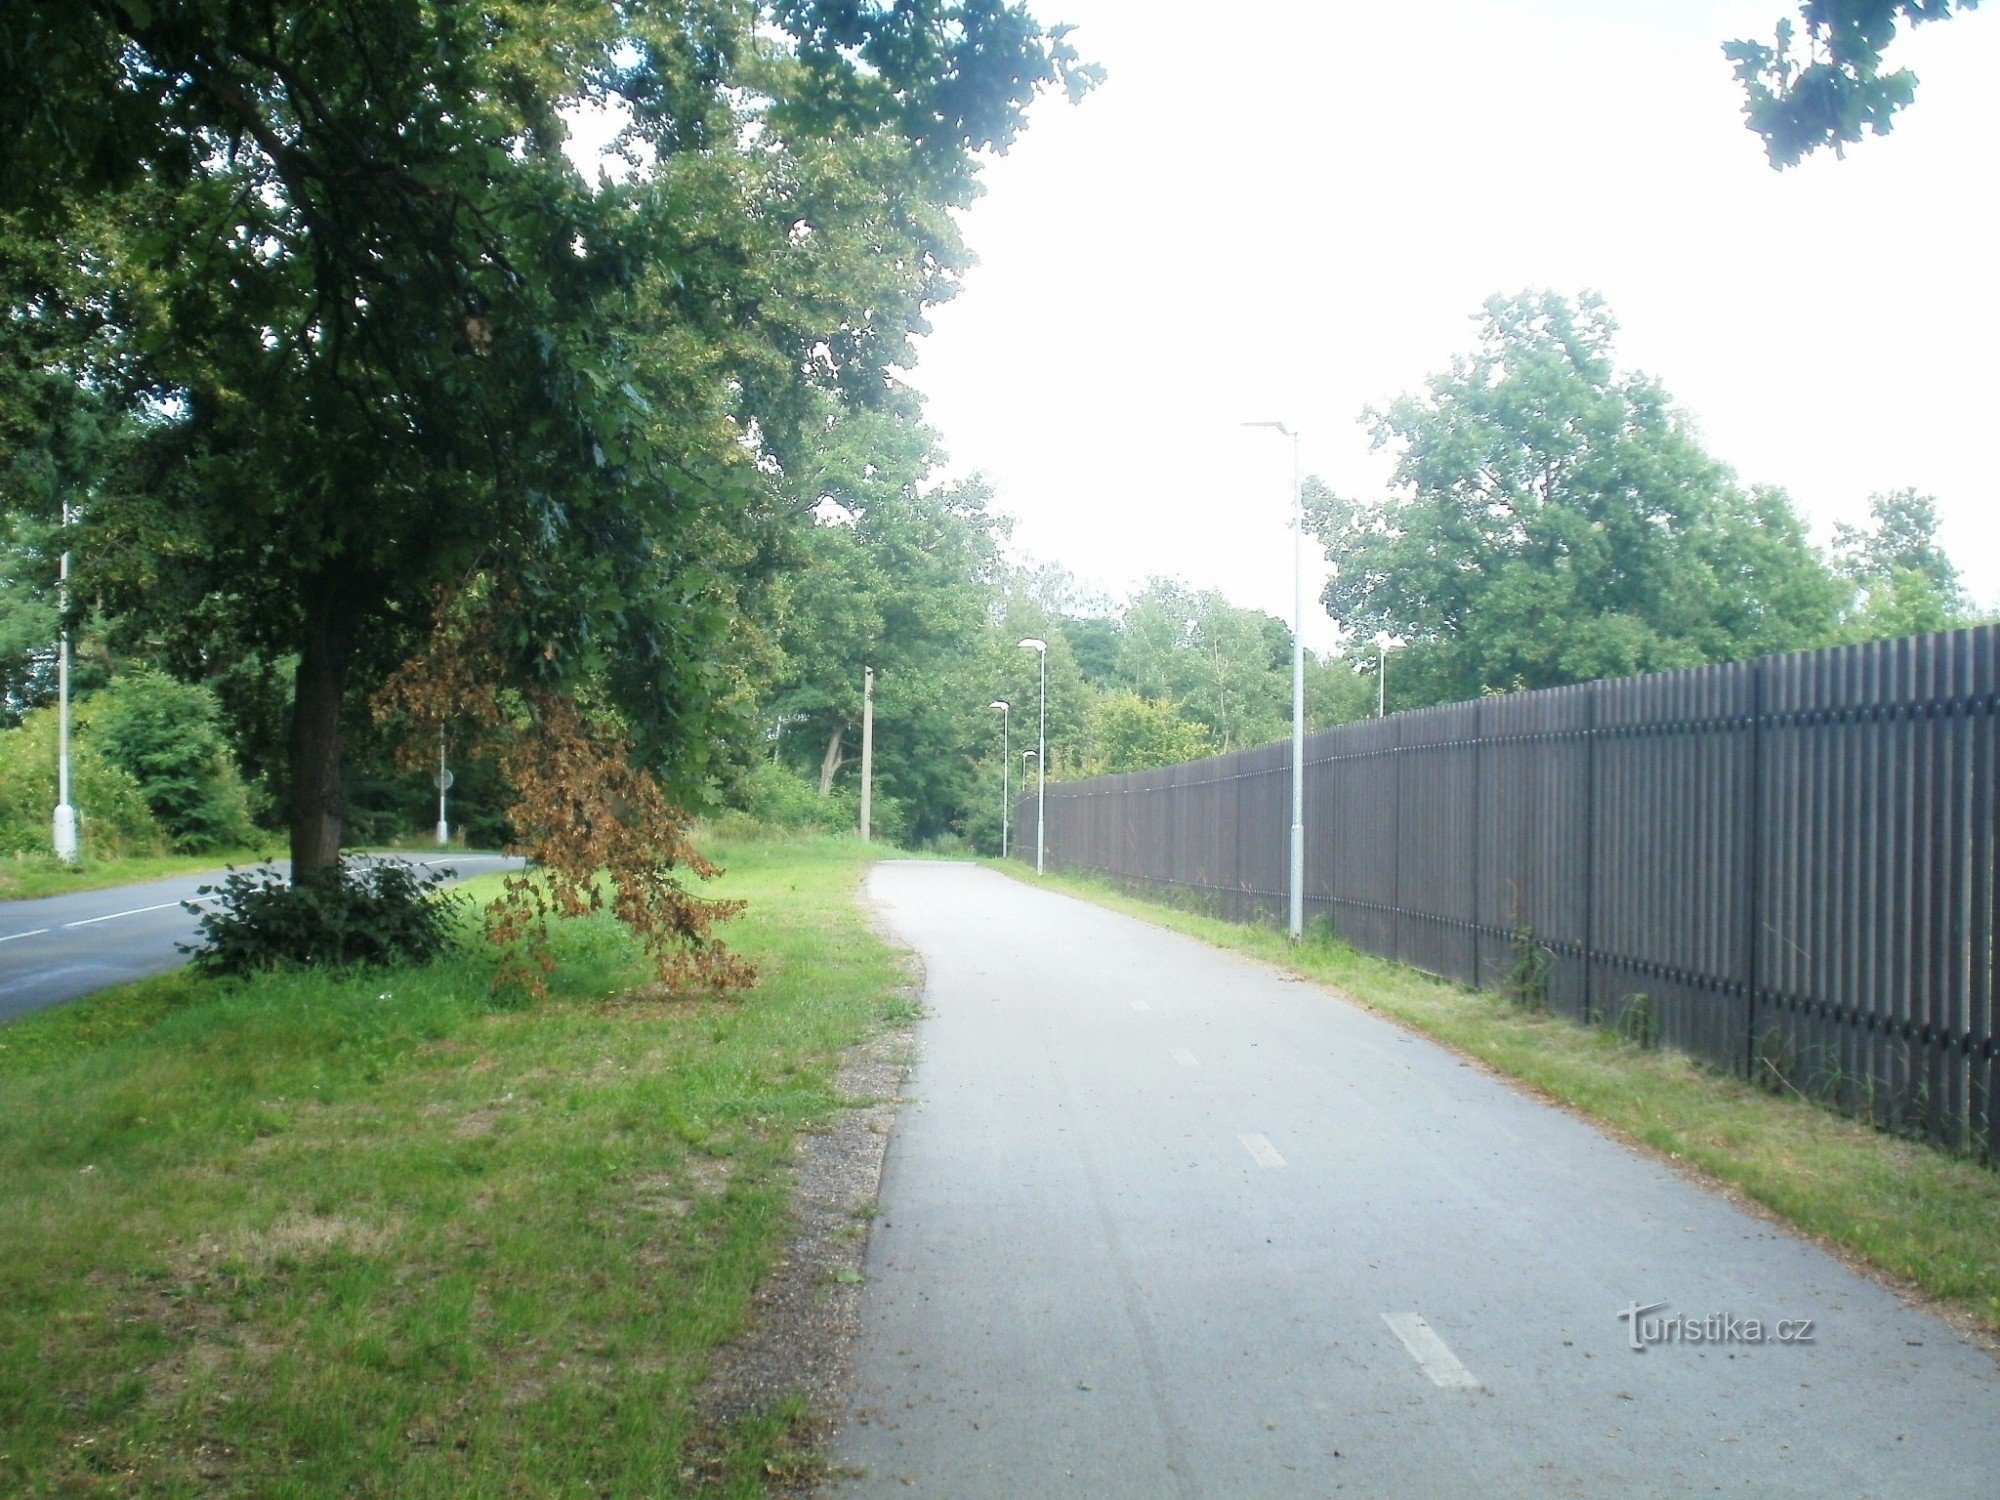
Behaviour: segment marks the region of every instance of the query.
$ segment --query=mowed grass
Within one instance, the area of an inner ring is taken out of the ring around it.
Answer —
[[[1990,1333],[2000,1332],[2000,1173],[1839,1116],[1808,1101],[1767,1092],[1672,1051],[1641,1048],[1602,1029],[1523,1009],[1502,997],[1467,989],[1359,952],[1346,944],[1313,938],[1295,947],[1278,928],[1231,923],[1141,898],[1103,881],[1052,874],[1039,882],[1288,969],[1419,1030],[1737,1191],[1821,1241],[1911,1285]],[[1005,874],[1035,882],[1018,864],[994,862]]]
[[[196,855],[139,856],[110,859],[84,859],[72,865],[45,854],[0,855],[0,901],[35,898],[100,889],[222,869],[229,865],[248,865],[283,854],[283,839],[274,836],[269,850],[239,849]]]
[[[729,937],[763,969],[759,988],[736,999],[674,999],[650,991],[633,946],[607,921],[562,927],[553,996],[538,1003],[490,997],[483,950],[425,970],[271,977],[227,985],[171,975],[0,1027],[0,1494],[529,1496],[752,1493],[786,1441],[784,1419],[704,1433],[693,1406],[712,1349],[741,1327],[752,1288],[785,1239],[785,1167],[795,1138],[840,1107],[831,1086],[840,1051],[906,1012],[901,960],[867,929],[852,892],[869,856],[850,839],[716,849],[730,875],[716,889],[752,903]]]

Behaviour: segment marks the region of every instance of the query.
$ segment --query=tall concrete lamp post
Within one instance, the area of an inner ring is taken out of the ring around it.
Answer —
[[[1047,641],[1037,638],[1027,638],[1018,643],[1021,649],[1032,650],[1038,654],[1040,673],[1040,690],[1037,751],[1037,796],[1036,871],[1038,875],[1043,874],[1045,854],[1046,731],[1046,677]]]
[[[59,560],[59,610],[63,617],[59,628],[58,661],[59,712],[58,801],[53,814],[52,841],[55,857],[67,863],[74,863],[78,856],[78,836],[76,812],[72,802],[72,770],[70,744],[70,646],[67,618],[70,557],[66,547]],[[72,523],[69,507],[65,504],[62,511],[62,523],[65,529]]]
[[[1002,797],[1002,859],[1006,859],[1008,852],[1009,793],[1010,750],[1009,737],[1010,704],[1003,700],[995,700],[989,704],[989,709],[1000,710],[1003,715],[1003,742],[1002,765],[1003,776]]]
[[[1296,942],[1302,937],[1304,841],[1303,806],[1304,716],[1303,625],[1304,604],[1302,475],[1300,464],[1300,434],[1278,421],[1245,422],[1244,427],[1271,428],[1291,439],[1293,454],[1292,492],[1294,541],[1293,705],[1288,927],[1290,938]]]

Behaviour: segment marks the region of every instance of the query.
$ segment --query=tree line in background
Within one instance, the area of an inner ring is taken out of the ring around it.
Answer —
[[[1616,367],[1613,318],[1599,300],[1539,293],[1489,301],[1475,347],[1418,391],[1368,415],[1374,436],[1397,460],[1386,493],[1358,501],[1307,480],[1307,523],[1335,568],[1322,602],[1348,636],[1342,650],[1307,658],[1307,719],[1316,728],[1375,713],[1380,685],[1389,712],[1481,696],[1971,624],[1971,603],[1938,540],[1935,500],[1909,489],[1873,496],[1867,523],[1841,526],[1823,551],[1783,490],[1741,484],[1701,443],[1657,379]],[[770,818],[852,826],[862,664],[876,667],[876,824],[913,843],[958,839],[989,851],[999,843],[1001,715],[985,706],[1000,699],[1013,707],[1010,782],[1030,785],[1039,684],[1028,637],[1048,640],[1049,774],[1066,778],[1165,765],[1280,739],[1290,731],[1290,625],[1174,580],[1156,579],[1118,606],[1087,596],[1061,568],[1004,564],[1005,525],[978,484],[926,486],[933,456],[906,424],[896,463],[865,467],[867,480],[829,483],[803,568],[788,579],[765,714],[770,760],[737,799]],[[1386,683],[1377,684],[1384,636],[1390,640]]]
[[[1389,709],[1953,627],[1973,618],[1956,570],[1938,542],[1935,501],[1910,489],[1873,496],[1867,524],[1840,527],[1822,551],[1782,490],[1741,484],[1701,444],[1657,380],[1616,367],[1613,318],[1597,300],[1538,293],[1488,302],[1475,347],[1424,387],[1368,415],[1375,439],[1396,455],[1387,492],[1357,501],[1307,479],[1307,523],[1335,566],[1322,602],[1347,631],[1342,649],[1307,656],[1307,722],[1319,728]],[[989,702],[1011,704],[1008,782],[1019,792],[1032,784],[1040,664],[1021,639],[1047,640],[1049,774],[1063,778],[1165,765],[1277,740],[1290,729],[1289,624],[1173,579],[1155,579],[1122,603],[1092,595],[1061,567],[1007,561],[1008,521],[983,482],[939,479],[940,454],[911,395],[900,391],[876,408],[830,415],[791,478],[798,500],[783,560],[742,603],[731,647],[708,661],[739,728],[710,745],[690,801],[782,827],[855,826],[863,667],[876,670],[875,829],[907,844],[999,848],[1002,716]],[[187,740],[179,765],[213,767],[219,813],[111,819],[119,838],[143,848],[241,839],[248,816],[281,805],[283,674],[223,669],[186,684],[126,621],[93,615],[82,635],[84,800],[131,811],[157,803],[131,749],[99,751],[99,698],[185,696],[152,723]],[[14,514],[0,560],[18,581],[1,618],[7,712],[13,721],[51,693],[51,531]],[[429,785],[397,763],[392,728],[356,714],[350,825],[377,838],[415,832],[429,820]],[[29,788],[18,770],[52,755],[46,708],[22,723],[0,798],[10,848],[36,847],[45,836],[47,787]],[[455,756],[459,815],[483,841],[504,839],[511,791],[490,747]]]

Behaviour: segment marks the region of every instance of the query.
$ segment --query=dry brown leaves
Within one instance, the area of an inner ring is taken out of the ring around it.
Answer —
[[[443,723],[473,724],[498,748],[501,771],[518,799],[506,811],[517,838],[505,851],[531,859],[534,869],[506,877],[504,893],[485,908],[488,935],[505,954],[495,986],[519,983],[541,997],[554,966],[550,922],[602,911],[607,903],[644,948],[662,984],[676,990],[732,991],[752,984],[755,970],[714,936],[711,928],[741,911],[742,902],[702,899],[682,885],[682,872],[707,880],[720,873],[692,846],[690,816],[673,804],[655,777],[635,764],[629,737],[609,715],[588,713],[567,694],[535,688],[510,688],[487,613],[467,619],[442,608],[430,643],[391,678],[372,701],[378,721],[401,715],[412,725],[404,750],[412,767],[424,765]]]

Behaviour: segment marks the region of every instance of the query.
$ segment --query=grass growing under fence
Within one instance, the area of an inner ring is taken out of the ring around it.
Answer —
[[[221,984],[168,975],[0,1027],[0,1493],[421,1496],[757,1494],[767,1465],[785,1463],[786,1414],[724,1434],[701,1431],[693,1404],[711,1350],[741,1326],[753,1287],[786,1235],[784,1169],[795,1137],[840,1107],[830,1085],[841,1050],[902,1013],[900,959],[867,929],[852,892],[869,854],[850,839],[722,847],[723,893],[752,903],[728,937],[763,968],[760,986],[737,1000],[674,1000],[646,988],[636,950],[608,920],[564,925],[550,1000],[520,1005],[488,996],[489,956],[477,949],[425,970],[279,975]]]
[[[1747,1196],[1822,1241],[1914,1286],[1992,1333],[2000,1331],[2000,1173],[1832,1114],[1810,1102],[1770,1093],[1693,1060],[1489,994],[1470,990],[1319,937],[1295,946],[1275,927],[1233,923],[1140,897],[1107,881],[1050,874],[1038,882],[1288,969],[1417,1029]],[[1039,879],[1013,861],[992,866],[1031,883]]]

